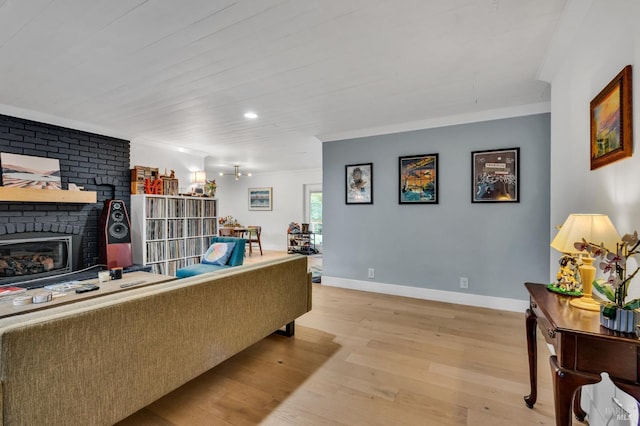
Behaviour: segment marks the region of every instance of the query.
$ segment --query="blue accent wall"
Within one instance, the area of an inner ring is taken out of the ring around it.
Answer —
[[[323,143],[323,217],[324,235],[323,276],[483,295],[526,300],[525,281],[546,282],[549,276],[550,146],[550,113],[540,114],[376,136],[328,142]],[[520,203],[471,203],[471,151],[520,147]],[[439,153],[439,204],[421,205],[399,204],[399,156]],[[370,205],[346,205],[345,200],[345,164],[373,163],[373,181],[374,203]],[[469,290],[461,290],[459,284],[460,277],[469,277]],[[375,268],[375,280],[367,279],[368,268]]]

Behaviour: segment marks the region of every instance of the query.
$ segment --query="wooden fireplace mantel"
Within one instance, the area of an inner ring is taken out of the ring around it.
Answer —
[[[0,201],[23,202],[39,202],[62,203],[97,203],[97,193],[92,191],[49,190],[45,189],[31,189],[7,187],[0,187]]]

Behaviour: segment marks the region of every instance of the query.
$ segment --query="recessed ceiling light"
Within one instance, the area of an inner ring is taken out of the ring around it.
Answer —
[[[255,119],[259,116],[254,112],[249,111],[244,114],[244,117],[248,119]]]

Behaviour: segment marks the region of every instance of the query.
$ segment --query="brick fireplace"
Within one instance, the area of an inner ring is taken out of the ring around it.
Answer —
[[[128,208],[130,203],[130,180],[129,167],[130,141],[4,115],[0,115],[0,152],[4,152],[59,159],[60,164],[62,188],[66,189],[69,182],[84,187],[86,191],[97,191],[97,204],[40,203],[0,201],[0,240],[15,239],[36,234],[52,235],[61,234],[72,235],[77,252],[74,256],[74,268],[78,269],[87,267],[98,263],[98,227],[99,217],[104,201],[113,198],[124,200]]]

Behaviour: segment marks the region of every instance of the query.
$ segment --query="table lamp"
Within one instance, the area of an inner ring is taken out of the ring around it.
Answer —
[[[195,185],[204,184],[206,180],[206,173],[203,171],[195,171],[191,173],[191,179],[192,183],[197,184]]]
[[[581,252],[575,247],[575,243],[580,242],[584,239],[588,242],[598,245],[603,244],[608,248],[614,247],[622,240],[607,215],[599,214],[570,214],[551,243],[551,247],[563,253],[581,255],[582,264],[579,268],[580,277],[583,289],[583,297],[571,299],[570,304],[575,307],[587,310],[600,311],[600,304],[592,298],[592,284],[595,278],[596,270],[592,264],[594,260],[588,253]]]
[[[194,191],[192,192],[198,193],[202,193],[203,191],[202,189],[204,184],[206,183],[206,173],[203,171],[193,171],[195,172],[191,172],[191,181],[194,187]]]

